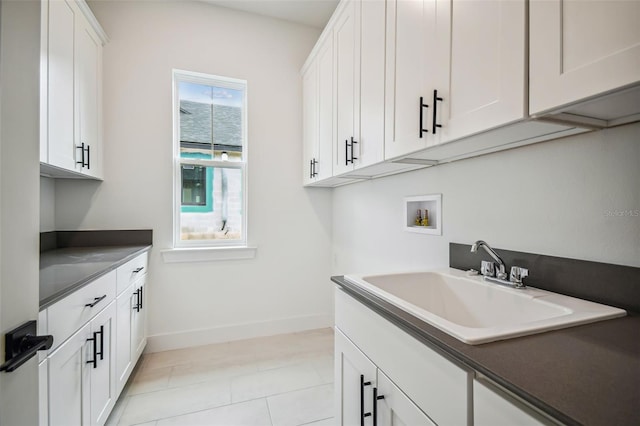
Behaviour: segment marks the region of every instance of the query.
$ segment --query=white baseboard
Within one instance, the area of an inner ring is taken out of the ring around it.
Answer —
[[[291,333],[314,329],[330,327],[334,326],[334,316],[328,315],[314,315],[282,319],[270,321],[239,324],[217,327],[151,335],[147,337],[147,345],[144,353],[149,353],[204,345],[281,334]]]

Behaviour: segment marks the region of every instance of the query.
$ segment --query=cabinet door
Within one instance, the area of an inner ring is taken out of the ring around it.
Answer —
[[[354,0],[348,0],[336,21],[333,31],[334,35],[336,82],[336,101],[335,105],[336,113],[336,131],[337,137],[335,154],[334,174],[339,174],[353,170],[355,164],[359,158],[359,136],[357,122],[359,114],[359,54],[358,19],[356,15],[359,9],[355,7],[356,3]]]
[[[355,168],[372,165],[383,161],[384,157],[384,84],[386,9],[385,0],[368,0],[357,3],[360,8],[360,90],[359,127],[358,160],[355,164]]]
[[[317,58],[318,86],[317,98],[319,119],[318,124],[318,162],[315,167],[316,174],[316,179],[320,180],[328,178],[333,175],[333,150],[335,138],[334,129],[334,68],[333,45],[333,33],[329,33],[319,50]]]
[[[526,97],[526,9],[524,0],[501,1],[491,0],[470,1],[464,0],[452,2],[452,20],[450,54],[450,95],[439,102],[436,120],[444,126],[436,131],[443,133],[441,141],[453,140],[525,118],[527,116]]]
[[[640,1],[586,1],[536,0],[529,4],[530,34],[530,113],[535,114],[577,101],[640,81]]]
[[[448,62],[442,55],[446,55],[450,36],[450,0],[389,0],[387,4],[386,78],[385,89],[386,94],[385,107],[385,159],[389,159],[434,145],[437,141],[432,132],[433,93],[435,89],[444,100],[448,99]],[[420,101],[421,96],[428,108],[422,107]],[[428,130],[421,135],[420,128]],[[438,121],[447,119],[441,116]]]
[[[116,398],[115,353],[115,332],[116,304],[113,302],[108,306],[90,322],[91,332],[94,339],[92,343],[95,347],[93,351],[95,355],[95,362],[87,366],[91,373],[90,392],[91,425],[103,425],[115,404]],[[93,359],[93,353],[90,358]]]
[[[142,277],[133,285],[134,289],[132,296],[132,310],[133,312],[131,330],[132,350],[132,360],[134,364],[136,363],[143,351],[146,344],[146,309],[147,305],[146,284],[146,275]]]
[[[303,180],[303,184],[309,184],[316,180],[313,174],[313,160],[317,161],[318,153],[317,154],[318,140],[318,86],[317,59],[307,68],[302,78],[303,84]]]
[[[116,365],[115,369],[116,373],[116,395],[119,395],[124,387],[130,375],[134,365],[132,359],[132,345],[131,334],[134,300],[134,288],[132,284],[117,297],[116,302]]]
[[[335,416],[339,425],[350,426],[360,426],[363,418],[366,425],[373,425],[372,410],[373,389],[376,385],[376,367],[349,339],[336,328],[335,333],[335,372],[336,394],[336,412]]]
[[[377,371],[377,396],[376,400],[377,408],[377,426],[435,426],[435,423],[423,412],[380,370]]]
[[[49,366],[49,422],[51,426],[85,425],[90,423],[90,366],[86,363],[93,359],[93,344],[90,324],[88,323],[72,336],[54,352],[50,356],[48,360]]]
[[[63,0],[49,0],[48,37],[49,41],[48,56],[48,128],[47,134],[48,150],[48,163],[71,171],[76,169],[74,137],[74,32],[80,13],[71,1]]]
[[[83,16],[78,22],[76,30],[76,61],[77,119],[77,130],[76,145],[85,145],[85,165],[82,169],[83,174],[100,177],[100,147],[101,81],[101,66],[102,46],[97,36]]]
[[[49,423],[48,402],[48,360],[46,359],[39,363],[38,373],[39,375],[39,426],[47,426]]]

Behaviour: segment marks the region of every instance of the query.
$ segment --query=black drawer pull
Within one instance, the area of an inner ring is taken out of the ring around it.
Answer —
[[[141,311],[143,307],[143,287],[141,286],[139,290],[139,307]]]
[[[92,303],[85,304],[85,307],[93,307],[95,306],[101,301],[107,297],[106,293],[104,296],[94,298],[94,302]]]
[[[143,269],[144,271],[144,267],[139,267],[135,269],[131,272],[135,274],[136,273],[138,273],[142,271]]]
[[[441,128],[442,126],[441,124],[437,124],[437,102],[439,101],[443,101],[443,97],[438,97],[437,92],[437,90],[434,90],[433,99],[433,105],[434,103],[433,112],[433,134],[436,134],[436,130],[437,128]]]
[[[429,130],[424,128],[423,121],[423,110],[424,108],[428,108],[428,105],[424,103],[423,97],[420,97],[420,107],[419,111],[420,111],[419,115],[420,119],[419,124],[419,137],[423,139],[423,132],[429,133]]]

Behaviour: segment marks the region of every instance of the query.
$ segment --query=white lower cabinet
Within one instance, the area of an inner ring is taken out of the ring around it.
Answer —
[[[59,338],[55,347],[39,365],[40,381],[40,425],[104,425],[146,344],[145,312],[146,304],[146,273],[138,277],[145,268],[138,266],[133,273],[118,269],[107,274],[52,305],[45,311],[50,332]],[[145,265],[147,253],[133,260]],[[117,297],[115,289],[127,286]],[[131,267],[130,262],[120,267],[125,269]],[[121,286],[118,280],[128,280]]]
[[[92,359],[91,323],[87,324],[74,334],[53,353],[48,357],[49,371],[49,426],[87,425],[90,423],[89,397],[90,381],[90,368],[88,361]]]
[[[49,425],[103,425],[116,401],[114,345],[115,303],[112,303],[104,309],[49,356],[48,361],[49,378],[48,383]]]
[[[369,413],[370,418],[372,411],[372,401],[373,389],[376,384],[376,366],[346,337],[337,329],[335,335],[335,382],[342,385],[336,387],[336,413],[335,417],[340,425],[360,425],[365,413]]]
[[[100,313],[91,321],[92,345],[92,352],[90,361],[90,409],[92,425],[101,425],[105,423],[117,399],[117,394],[115,370],[115,336],[116,304],[113,302]]]
[[[146,344],[145,321],[146,304],[145,291],[146,276],[145,274],[123,291],[116,299],[116,306],[117,312],[116,316],[117,332],[115,372],[117,385],[117,395],[119,395],[124,387],[132,371],[143,351]]]
[[[361,426],[362,424],[376,426],[406,425],[411,426],[431,426],[435,425],[395,384],[345,336],[337,329],[335,335],[335,349],[336,383],[342,383],[336,389],[336,416],[339,425],[352,425]]]
[[[415,424],[410,420],[422,412],[425,420],[417,424],[466,425],[471,424],[471,397],[469,391],[469,386],[473,377],[473,372],[458,365],[428,347],[338,288],[335,295],[336,333],[336,382],[339,424],[344,425],[354,424],[351,418],[346,418],[344,413],[351,413],[354,407],[345,407],[345,401],[351,404],[354,398],[359,399],[359,394],[348,396],[340,396],[349,386],[342,379],[352,376],[358,368],[344,368],[345,365],[359,366],[360,370],[365,363],[358,361],[355,354],[360,353],[377,367],[377,373],[370,379],[372,383],[371,396],[365,391],[365,415],[368,409],[373,413],[373,392],[375,388],[383,397],[385,392],[393,392],[389,395],[395,395],[386,406],[378,405],[388,410],[387,418],[407,419],[408,425]],[[385,382],[381,377],[382,372],[397,387],[398,393],[387,386],[381,390],[380,385]],[[355,350],[345,349],[343,337],[356,346]],[[407,397],[407,401],[399,402],[401,394]],[[410,402],[417,410],[411,410],[406,402]],[[350,363],[345,363],[343,359],[349,359]],[[374,415],[364,417],[366,421]]]

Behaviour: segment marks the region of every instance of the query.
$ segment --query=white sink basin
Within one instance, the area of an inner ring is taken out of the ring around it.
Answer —
[[[533,288],[515,289],[486,282],[480,276],[467,276],[466,272],[450,268],[446,270],[425,272],[368,276],[358,275],[346,275],[346,280],[386,300],[394,305],[466,343],[474,345],[609,319],[627,315],[625,310]]]

